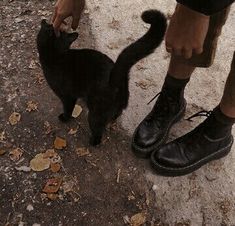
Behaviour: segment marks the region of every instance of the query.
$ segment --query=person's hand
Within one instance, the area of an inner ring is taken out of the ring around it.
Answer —
[[[172,17],[167,31],[165,39],[166,43],[166,50],[171,53],[178,56],[182,56],[187,59],[191,58],[193,53],[197,54],[201,54],[203,51],[203,46],[208,30],[210,17],[197,12],[190,9],[182,5],[178,4],[176,8],[175,12]]]
[[[58,0],[55,6],[55,9],[54,14],[52,20],[53,25],[56,35],[59,36],[59,33],[61,25],[63,24],[65,19],[71,16],[72,18],[72,23],[71,27],[75,30],[78,26],[81,13],[84,8],[85,2],[85,0]]]

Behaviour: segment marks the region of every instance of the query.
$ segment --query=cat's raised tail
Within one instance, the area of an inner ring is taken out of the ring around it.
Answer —
[[[166,18],[163,13],[157,10],[147,10],[142,15],[142,20],[147,23],[151,25],[147,33],[135,42],[130,45],[123,50],[119,56],[111,72],[110,81],[110,85],[115,87],[123,81],[129,72],[132,66],[140,60],[145,57],[154,52],[155,49],[160,45],[163,40],[167,26],[167,22]]]

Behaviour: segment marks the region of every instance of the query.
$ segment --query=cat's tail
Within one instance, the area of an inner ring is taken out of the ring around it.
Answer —
[[[115,87],[123,81],[123,76],[126,77],[130,70],[133,65],[143,58],[154,52],[155,49],[160,45],[163,40],[167,26],[167,22],[166,17],[162,13],[157,10],[147,10],[142,15],[142,20],[147,23],[152,25],[149,29],[146,34],[123,50],[119,56],[111,72],[110,79],[110,85]]]

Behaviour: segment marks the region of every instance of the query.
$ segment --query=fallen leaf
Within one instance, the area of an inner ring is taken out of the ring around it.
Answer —
[[[0,156],[4,155],[6,152],[6,150],[0,150]]]
[[[146,214],[144,213],[139,213],[131,217],[130,222],[131,226],[139,226],[143,225],[146,221]]]
[[[15,125],[20,121],[21,117],[20,113],[14,112],[10,115],[9,120],[9,121],[11,125]]]
[[[57,199],[59,197],[58,194],[51,193],[47,193],[47,198],[53,201]]]
[[[144,90],[148,89],[148,85],[147,81],[143,80],[140,80],[142,81],[136,82],[136,86],[142,88],[140,89],[144,89]]]
[[[73,135],[77,133],[78,129],[76,127],[75,129],[71,128],[68,133],[69,135]]]
[[[16,18],[15,21],[16,23],[20,23],[24,21],[24,19],[20,18]]]
[[[38,154],[37,154],[34,159],[33,158],[30,162],[30,166],[33,171],[37,171],[38,172],[43,171],[49,168],[50,167],[50,163],[51,163],[49,158],[44,158],[44,154],[42,153]]]
[[[126,224],[130,224],[130,219],[126,214],[123,218],[124,223]]]
[[[5,135],[5,131],[4,131],[0,133],[0,141],[2,141],[6,139]]]
[[[67,144],[66,140],[59,137],[56,137],[55,141],[54,142],[54,147],[59,150],[61,150],[67,146]]]
[[[35,69],[36,67],[36,62],[33,60],[31,60],[29,67],[29,69]]]
[[[58,163],[51,163],[50,167],[51,165],[51,168],[50,168],[53,173],[59,172],[60,168],[61,170],[61,165]]]
[[[17,171],[30,172],[31,170],[31,168],[27,166],[23,166],[19,167],[15,167],[15,168]]]
[[[119,47],[117,43],[110,43],[106,46],[110,49],[113,50],[114,49],[118,49]]]
[[[38,103],[34,101],[29,101],[28,100],[27,105],[26,111],[28,112],[37,111],[38,109]]]
[[[72,117],[76,118],[79,117],[82,112],[82,107],[79,105],[75,105],[72,115]]]
[[[118,30],[120,26],[120,22],[118,21],[113,18],[112,22],[108,24],[111,29]]]
[[[75,150],[79,157],[82,157],[90,154],[89,150],[86,148],[78,148]]]
[[[45,123],[44,121],[45,134],[47,135],[51,133],[53,129],[52,128],[52,127],[48,121],[46,121]]]
[[[76,186],[75,182],[74,182],[71,180],[69,181],[64,182],[62,186],[63,188],[64,193],[67,193],[73,191],[75,186]]]
[[[11,160],[15,162],[19,160],[20,160],[21,156],[22,156],[23,152],[20,148],[17,148],[9,152],[9,156]]]
[[[48,149],[48,151],[47,149],[45,153],[43,153],[43,158],[51,158],[55,156],[56,155],[58,155],[55,151],[54,149]]]
[[[43,187],[43,192],[48,193],[57,193],[59,189],[62,182],[62,179],[60,178],[51,178],[53,179],[49,179],[46,184],[44,188]]]
[[[35,82],[36,83],[40,84],[39,85],[43,84],[45,80],[43,76],[39,75],[36,75]]]

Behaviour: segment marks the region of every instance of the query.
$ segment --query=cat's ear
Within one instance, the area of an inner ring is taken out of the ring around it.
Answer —
[[[73,33],[68,34],[68,39],[70,44],[74,42],[78,37],[78,33],[77,32],[73,32]]]
[[[45,26],[48,25],[46,21],[46,19],[43,19],[41,22],[41,26]]]

